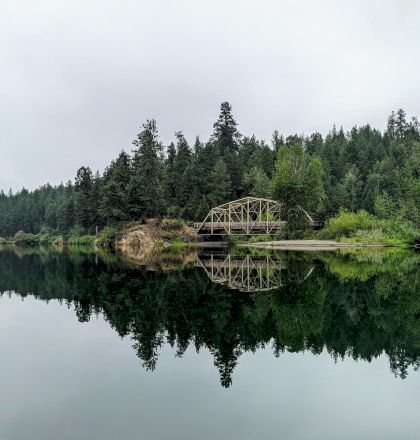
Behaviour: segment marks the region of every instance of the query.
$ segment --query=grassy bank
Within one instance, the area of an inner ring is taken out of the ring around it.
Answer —
[[[362,210],[355,213],[341,210],[337,215],[329,220],[324,229],[319,232],[318,238],[323,239],[333,239],[343,243],[358,244],[373,244],[391,246],[409,246],[413,245],[418,237],[420,237],[420,229],[413,223],[409,221],[397,218],[391,219],[380,219]]]
[[[233,244],[250,244],[281,241],[286,243],[287,241],[332,240],[342,244],[359,245],[402,246],[400,247],[414,246],[420,239],[420,228],[410,221],[398,218],[386,219],[382,219],[374,216],[362,210],[355,213],[344,210],[341,210],[338,214],[327,221],[325,227],[321,230],[317,231],[309,229],[293,230],[289,230],[286,228],[271,235],[263,234],[246,235],[240,234],[230,236],[230,239]]]
[[[38,234],[26,233],[22,231],[17,232],[12,239],[0,239],[0,244],[9,244],[19,246],[45,246],[49,245],[60,246],[70,245],[75,246],[106,247],[111,248],[118,247],[118,245],[131,246],[143,246],[170,247],[176,249],[181,249],[186,247],[196,240],[196,234],[194,230],[186,225],[183,220],[168,219],[152,219],[144,223],[136,222],[132,222],[116,226],[106,226],[99,232],[98,236],[94,235],[86,234],[82,228],[78,227],[73,228],[66,234],[60,234],[53,230],[45,228]]]

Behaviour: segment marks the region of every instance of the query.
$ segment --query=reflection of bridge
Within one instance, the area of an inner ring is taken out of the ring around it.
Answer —
[[[198,233],[212,235],[230,235],[231,233],[244,234],[259,234],[257,233],[271,234],[284,227],[286,222],[281,219],[281,205],[279,202],[267,199],[250,197],[246,197],[241,199],[235,200],[216,207],[212,208],[202,223],[196,223],[195,227]],[[302,212],[307,218],[311,226],[315,227],[319,226],[319,222],[315,222],[306,211],[301,208]]]
[[[204,257],[197,257],[196,266],[203,268],[211,280],[218,283],[226,285],[230,288],[246,292],[265,291],[279,288],[281,285],[281,273],[282,267],[280,262],[273,260],[270,256],[260,257],[253,257],[249,255],[241,258],[228,255],[221,259],[215,257],[212,255]]]

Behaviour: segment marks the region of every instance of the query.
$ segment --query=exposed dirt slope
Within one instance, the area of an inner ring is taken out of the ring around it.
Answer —
[[[165,219],[163,220],[151,219],[144,224],[136,223],[129,226],[122,230],[117,239],[115,245],[116,249],[122,251],[126,248],[153,246],[159,244],[165,246],[169,246],[171,242],[193,242],[197,240],[197,235],[194,229],[177,220]]]

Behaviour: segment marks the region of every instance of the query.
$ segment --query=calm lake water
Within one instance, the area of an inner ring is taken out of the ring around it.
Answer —
[[[79,250],[6,249],[0,250],[0,402],[0,440],[231,439],[419,439],[420,420],[420,319],[420,254],[411,251],[281,252],[218,251],[148,252],[128,257]]]

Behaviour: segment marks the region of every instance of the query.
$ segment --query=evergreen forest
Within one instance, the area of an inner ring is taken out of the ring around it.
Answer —
[[[172,144],[162,145],[155,120],[147,120],[135,138],[129,151],[122,151],[102,173],[95,172],[88,166],[80,167],[73,181],[53,186],[48,183],[32,191],[24,188],[17,193],[0,191],[0,237],[11,237],[18,231],[35,234],[47,229],[66,235],[75,228],[91,235],[97,227],[118,226],[127,222],[166,217],[200,221],[205,217],[210,208],[230,200],[250,196],[274,198],[284,203],[287,215],[292,219],[297,206],[301,206],[318,220],[327,220],[341,211],[356,213],[362,210],[381,219],[398,219],[420,228],[420,127],[417,118],[409,118],[402,109],[390,114],[384,133],[368,125],[353,127],[349,132],[333,127],[326,137],[317,132],[307,136],[298,134],[284,136],[275,131],[270,142],[242,135],[234,118],[231,105],[223,102],[210,139],[204,142],[197,137],[193,145],[189,144],[181,131],[176,133]]]

